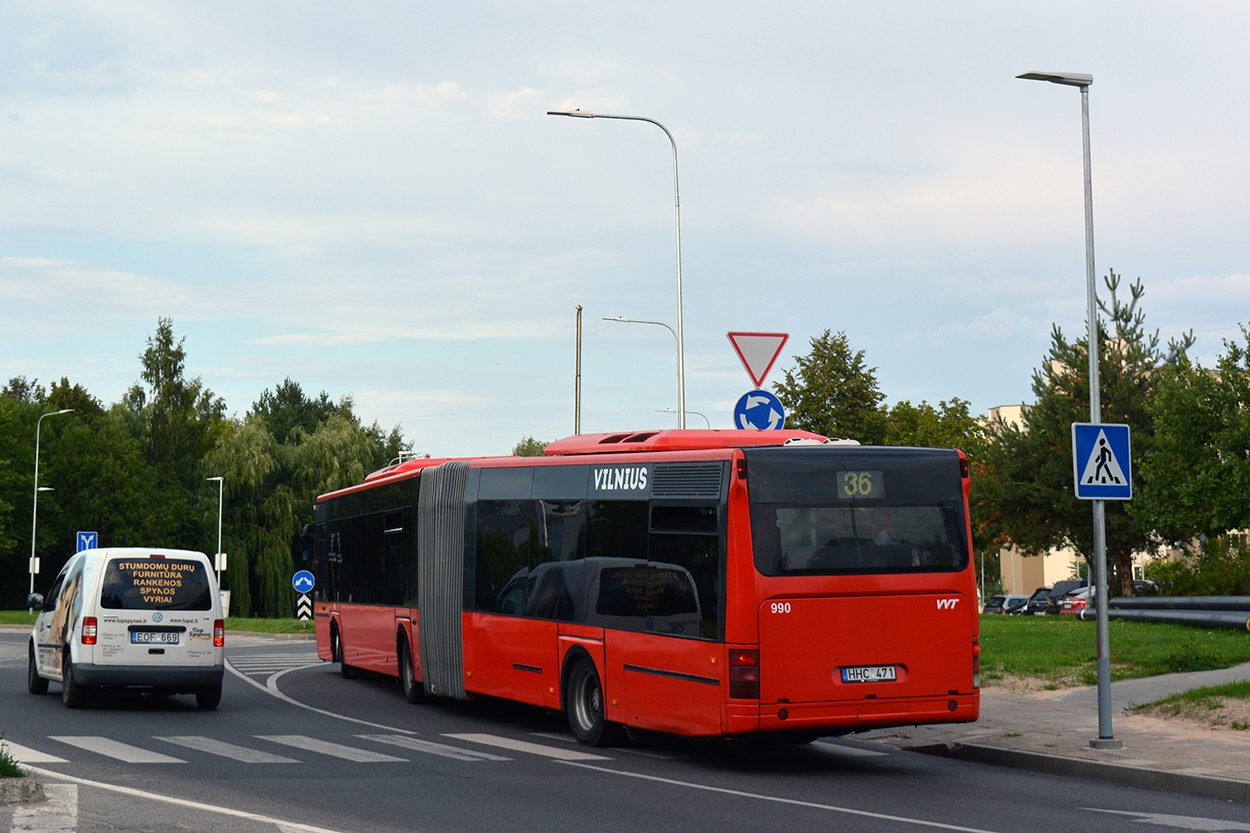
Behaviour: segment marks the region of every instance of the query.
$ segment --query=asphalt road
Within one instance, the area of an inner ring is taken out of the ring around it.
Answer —
[[[818,830],[891,831],[959,830],[1050,833],[1060,830],[1137,831],[1154,829],[1250,831],[1250,808],[1240,804],[1129,789],[930,757],[845,738],[826,739],[803,747],[776,747],[649,737],[623,748],[589,750],[573,742],[562,715],[496,701],[406,703],[387,677],[340,678],[337,666],[317,663],[311,643],[227,636],[228,673],[220,709],[201,713],[190,696],[151,698],[131,694],[99,697],[82,710],[65,710],[56,683],[45,696],[25,692],[26,635],[0,632],[0,732],[26,761],[44,771],[51,801],[41,807],[0,809],[0,830],[258,831],[715,831],[754,833]]]

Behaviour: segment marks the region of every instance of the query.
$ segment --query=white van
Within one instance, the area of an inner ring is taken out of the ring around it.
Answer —
[[[45,597],[32,593],[27,604],[41,610],[35,622],[29,646],[28,689],[33,695],[46,693],[49,681],[61,682],[63,703],[70,708],[81,707],[92,690],[127,690],[195,694],[199,709],[215,709],[220,701],[224,668],[224,621],[218,587],[206,554],[192,551],[154,548],[101,548],[82,551],[70,558]]]

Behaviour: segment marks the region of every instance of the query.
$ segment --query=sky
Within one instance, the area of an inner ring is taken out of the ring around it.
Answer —
[[[140,378],[140,355],[162,316],[185,341],[186,371],[225,400],[229,414],[242,418],[262,391],[292,378],[310,395],[351,396],[363,420],[400,428],[418,451],[440,456],[506,454],[523,437],[552,440],[574,433],[577,305],[583,306],[581,428],[584,433],[673,427],[675,337],[659,326],[603,321],[612,315],[679,325],[672,145],[647,122],[549,117],[548,109],[650,117],[668,127],[678,148],[685,395],[689,427],[731,427],[734,403],[753,386],[725,335],[733,330],[790,334],[767,388],[827,329],[863,352],[888,403],[967,399],[974,412],[1032,400],[1030,383],[1057,325],[1071,338],[1085,334],[1086,286],[1080,95],[1077,89],[1015,78],[1025,71],[1089,72],[1096,271],[1143,279],[1146,325],[1167,340],[1193,329],[1192,357],[1209,367],[1250,318],[1250,6],[1240,2],[538,2],[80,2],[0,4],[0,376],[79,383],[108,406]]]

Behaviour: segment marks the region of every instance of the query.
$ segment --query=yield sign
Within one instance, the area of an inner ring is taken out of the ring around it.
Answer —
[[[762,387],[764,380],[788,338],[788,334],[771,333],[728,332],[728,337],[753,382],[757,388]]]

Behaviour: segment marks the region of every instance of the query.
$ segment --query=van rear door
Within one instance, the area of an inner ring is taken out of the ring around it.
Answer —
[[[98,636],[93,659],[97,665],[150,666],[154,665],[209,666],[216,664],[220,649],[213,646],[213,627],[216,611],[212,579],[206,559],[185,554],[140,553],[111,557],[105,565],[100,584]]]

